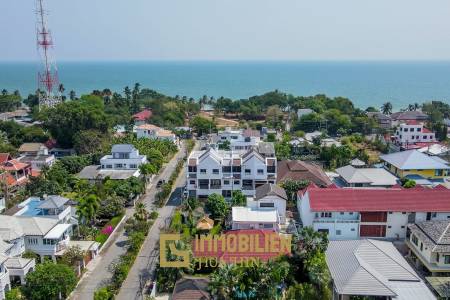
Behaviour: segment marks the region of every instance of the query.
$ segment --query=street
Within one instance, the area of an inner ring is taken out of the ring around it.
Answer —
[[[177,189],[171,196],[166,206],[158,209],[154,207],[153,202],[155,195],[158,191],[155,184],[161,179],[168,181],[177,164],[178,160],[183,158],[185,154],[185,146],[183,142],[180,150],[170,161],[164,168],[160,174],[156,176],[148,187],[145,195],[142,201],[146,206],[149,211],[155,208],[159,214],[148,235],[132,269],[131,269],[127,279],[124,283],[125,291],[130,291],[126,294],[131,294],[130,289],[134,288],[134,295],[139,290],[141,274],[141,268],[146,269],[150,262],[155,244],[159,239],[159,230],[160,226],[164,226],[164,222],[169,219],[181,197],[182,189]],[[126,242],[127,238],[123,224],[114,235],[114,241],[87,267],[86,272],[69,299],[76,300],[88,300],[92,299],[95,291],[108,283],[112,276],[112,267],[126,251]],[[185,175],[184,167],[176,183],[176,187],[180,187],[184,185]],[[135,208],[126,208],[126,214],[127,218],[133,215]],[[121,300],[127,298],[117,298]],[[129,295],[125,297],[131,298]]]

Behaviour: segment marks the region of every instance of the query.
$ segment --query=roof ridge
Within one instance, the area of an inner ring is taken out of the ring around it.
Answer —
[[[389,258],[399,266],[403,269],[405,270],[414,277],[420,281],[420,279],[417,275],[413,273],[404,266],[398,263],[397,260],[390,255],[384,251],[374,243],[373,244],[374,240],[370,239],[367,239],[373,246],[380,250],[383,254]],[[392,247],[394,247],[393,245],[392,243]]]
[[[443,238],[443,237],[447,232],[448,231],[450,226],[450,222],[449,222],[446,227],[444,231],[440,237],[439,238],[437,242],[438,243],[440,243],[442,238]]]

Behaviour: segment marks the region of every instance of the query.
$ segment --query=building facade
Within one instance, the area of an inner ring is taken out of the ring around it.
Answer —
[[[389,189],[367,188],[362,189],[342,188],[324,188],[310,187],[303,191],[299,192],[297,205],[301,220],[304,226],[311,226],[314,230],[328,233],[330,240],[372,238],[405,239],[408,224],[432,220],[447,220],[450,216],[450,190],[443,188],[436,188],[432,189],[419,187],[410,189],[394,188]]]
[[[147,159],[145,155],[140,155],[138,150],[132,145],[128,144],[117,144],[112,147],[112,155],[106,155],[100,159],[101,169],[124,170],[135,170],[139,169],[139,166],[147,162]]]
[[[424,127],[423,123],[414,121],[410,121],[403,123],[401,123],[395,133],[395,142],[398,146],[405,147],[405,146],[417,143],[425,143],[423,142],[429,143],[436,142],[435,133]]]
[[[276,164],[276,157],[269,157],[261,155],[257,150],[251,149],[246,152],[236,152],[211,149],[200,151],[193,151],[188,159],[187,174],[187,188],[189,197],[198,197],[202,198],[214,193],[220,194],[227,198],[231,198],[232,191],[236,190],[240,190],[247,196],[254,196],[256,188],[267,183],[275,183],[277,171]]]

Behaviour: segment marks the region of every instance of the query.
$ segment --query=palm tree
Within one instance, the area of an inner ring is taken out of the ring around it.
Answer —
[[[58,87],[58,90],[60,94],[63,94],[65,90],[65,88],[63,84],[61,82]]]
[[[131,98],[131,91],[129,87],[127,85],[124,89],[124,93],[127,101],[129,101]]]
[[[134,215],[135,218],[139,221],[145,221],[148,219],[149,215],[149,214],[144,203],[141,202],[136,205],[136,209]]]
[[[88,196],[80,199],[78,204],[76,213],[78,217],[80,222],[83,224],[91,223],[92,224],[95,220],[95,216],[98,209],[100,205],[97,196],[91,194],[91,195]]]
[[[381,109],[382,113],[388,115],[392,113],[392,108],[393,108],[391,103],[389,102],[384,103],[381,107]]]
[[[72,90],[69,92],[69,96],[70,100],[75,100],[76,96],[76,94],[74,90]]]

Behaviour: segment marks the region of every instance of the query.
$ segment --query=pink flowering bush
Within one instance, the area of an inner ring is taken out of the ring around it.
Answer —
[[[107,226],[101,230],[101,233],[109,236],[113,231],[114,229],[114,227],[110,225]]]

